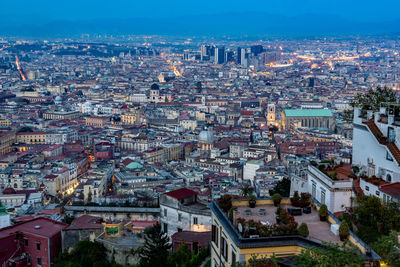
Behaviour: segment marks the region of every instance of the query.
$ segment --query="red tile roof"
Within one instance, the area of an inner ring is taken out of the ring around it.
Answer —
[[[197,195],[197,192],[194,191],[186,188],[182,188],[180,189],[179,189],[165,193],[167,195],[176,199],[181,199],[195,195]]]
[[[394,183],[388,184],[382,186],[378,189],[381,189],[379,190],[395,198],[400,199],[400,183],[398,182]]]
[[[68,226],[67,224],[59,222],[43,217],[39,217],[32,220],[28,221],[1,229],[0,230],[0,238],[3,238],[9,235],[18,231],[46,237],[51,237],[56,234],[60,232],[60,231]]]

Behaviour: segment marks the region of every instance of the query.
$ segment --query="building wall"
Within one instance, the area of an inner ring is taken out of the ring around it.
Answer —
[[[160,204],[160,208],[161,224],[164,230],[165,224],[167,224],[167,232],[170,237],[177,232],[179,227],[182,231],[211,231],[211,218],[209,215],[207,216],[190,212],[164,205]],[[194,224],[194,218],[197,218],[197,224]]]
[[[307,182],[308,192],[316,199],[322,204],[326,204],[329,211],[333,213],[337,212],[344,211],[346,207],[351,207],[352,205],[351,199],[354,195],[352,187],[352,180],[340,181],[334,181],[332,180],[316,168],[310,165],[307,174]],[[323,199],[323,192],[325,193],[325,197]],[[314,188],[313,184],[315,184],[315,191]]]
[[[391,176],[391,182],[400,182],[400,167],[396,161],[392,156],[393,160],[388,160],[387,154],[390,153],[386,146],[379,144],[375,137],[369,130],[366,126],[358,124],[354,124],[353,131],[353,146],[352,163],[357,166],[362,167],[368,176],[368,162],[372,162],[375,166],[374,176],[375,175],[382,178],[386,180],[389,173]]]

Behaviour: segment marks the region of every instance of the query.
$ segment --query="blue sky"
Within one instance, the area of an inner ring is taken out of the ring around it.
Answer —
[[[148,0],[144,1],[130,0],[23,0],[16,1],[6,0],[0,0],[0,16],[8,20],[16,20],[27,23],[61,19],[78,20],[105,18],[128,18],[141,17],[150,18],[193,15],[198,14],[213,14],[239,12],[261,12],[272,14],[294,16],[308,14],[323,14],[338,15],[348,19],[367,22],[386,21],[400,19],[400,0],[381,0],[377,1],[367,0],[275,0],[202,0],[198,1],[188,0]]]

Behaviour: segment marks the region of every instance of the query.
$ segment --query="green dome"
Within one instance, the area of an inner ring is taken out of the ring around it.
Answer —
[[[141,163],[136,162],[132,162],[125,167],[128,169],[138,169],[143,168],[143,165],[139,164]]]

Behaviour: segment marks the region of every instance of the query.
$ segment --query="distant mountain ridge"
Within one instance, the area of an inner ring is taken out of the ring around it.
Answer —
[[[0,35],[27,37],[67,37],[86,33],[93,34],[136,35],[143,34],[174,35],[186,36],[197,35],[262,35],[295,36],[330,35],[367,34],[400,34],[400,19],[388,22],[360,22],[333,15],[317,15],[313,14],[294,16],[286,16],[254,12],[252,13],[232,13],[208,15],[200,15],[163,18],[102,19],[69,21],[63,20],[32,23],[23,25],[0,18]]]

